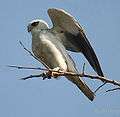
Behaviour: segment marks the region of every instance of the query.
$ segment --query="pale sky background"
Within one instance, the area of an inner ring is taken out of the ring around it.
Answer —
[[[109,93],[105,93],[105,91],[113,86],[107,85],[98,92],[97,92],[95,100],[91,102],[80,92],[78,88],[74,86],[71,82],[62,77],[61,79],[57,80],[47,80],[35,79],[23,81],[19,80],[19,78],[32,74],[38,74],[38,71],[22,70],[11,69],[4,66],[7,65],[19,65],[35,67],[39,67],[42,65],[39,63],[26,53],[20,45],[18,41],[20,40],[24,43],[26,47],[31,48],[31,37],[28,33],[26,29],[28,22],[36,18],[44,19],[51,27],[51,22],[47,14],[47,9],[53,7],[58,8],[62,8],[71,13],[80,23],[84,28],[90,41],[94,48],[100,61],[103,70],[105,74],[108,78],[116,80],[120,80],[120,67],[119,69],[120,61],[120,0],[32,0],[1,0],[0,3],[0,67],[0,117],[78,117],[82,116],[87,117],[87,116],[92,117],[120,117],[120,91],[116,91]],[[79,70],[81,70],[82,64],[86,61],[86,71],[91,74],[95,74],[85,59],[81,54],[76,54],[72,53],[72,56],[75,60]],[[99,82],[87,80],[89,85],[91,86],[93,90],[98,86]]]

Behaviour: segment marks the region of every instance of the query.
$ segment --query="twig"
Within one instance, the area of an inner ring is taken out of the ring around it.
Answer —
[[[113,91],[116,90],[120,90],[120,87],[120,82],[113,80],[108,79],[104,77],[92,75],[86,74],[85,74],[83,69],[83,72],[81,74],[77,74],[72,72],[67,72],[59,70],[60,71],[56,71],[52,69],[40,68],[39,66],[38,68],[32,67],[28,67],[18,66],[12,65],[8,65],[8,67],[10,67],[20,69],[29,69],[38,70],[47,71],[44,73],[42,73],[38,75],[32,75],[22,78],[21,79],[21,80],[25,80],[37,77],[42,77],[43,79],[43,80],[47,78],[50,79],[51,79],[51,77],[67,76],[71,75],[72,76],[80,76],[82,79],[84,77],[97,80],[101,80],[105,82],[97,88],[94,92],[95,93],[104,85],[107,83],[113,84],[114,85],[119,86],[118,88],[111,89],[106,91],[107,92]]]
[[[107,83],[105,82],[97,88],[94,92],[95,93]]]
[[[116,90],[120,90],[120,87],[116,88],[115,88],[107,90],[106,92],[115,91]]]
[[[94,92],[95,93],[107,83],[105,82],[97,88],[96,89]],[[85,72],[85,62],[83,65],[82,73],[84,76]]]
[[[83,65],[82,74],[84,74],[85,70],[85,62]]]
[[[38,68],[33,67],[29,67],[21,66],[11,65],[7,65],[7,67],[15,68],[20,69],[35,70],[37,70],[48,71],[48,69],[44,68],[36,67]]]
[[[19,79],[22,80],[26,80],[31,78],[42,77],[43,77],[43,74],[38,74],[40,75],[32,75]]]
[[[48,70],[50,68],[42,61],[35,56],[34,55],[34,54],[25,47],[21,41],[19,41],[20,45],[22,46],[25,51],[26,51],[34,58],[38,61],[42,63]]]
[[[120,82],[113,80],[108,79],[104,77],[93,75],[86,74],[80,73],[82,74],[77,74],[72,72],[68,72],[62,71],[61,70],[57,71],[51,69],[37,68],[32,68],[31,66],[31,68],[19,66],[10,66],[8,67],[12,67],[20,69],[32,69],[45,70],[47,72],[51,72],[51,77],[55,77],[58,76],[56,77],[61,76],[70,76],[68,75],[75,76],[80,76],[82,79],[84,77],[97,80],[101,80],[105,82],[104,84],[103,84],[99,87],[97,88],[95,92],[99,90],[97,89],[99,89],[106,83],[109,83],[120,87]],[[32,78],[32,76],[35,77],[42,77],[41,74],[39,75],[32,75],[28,77]]]
[[[119,86],[120,88],[120,82],[118,81],[108,79],[104,77],[91,75],[87,74],[83,76],[86,77],[93,79],[100,80],[101,80],[107,83],[108,83]]]
[[[44,81],[47,77],[47,79],[51,79],[52,73],[53,72],[49,71],[47,72],[44,73],[44,72],[40,74],[36,75],[32,75],[19,79],[21,80],[25,80],[38,77],[42,77]]]

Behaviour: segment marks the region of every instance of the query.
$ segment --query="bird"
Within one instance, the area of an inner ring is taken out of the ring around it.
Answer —
[[[51,29],[48,25],[44,20],[38,19],[32,20],[32,21],[28,23],[27,28],[28,32],[30,32],[32,36],[32,51],[35,56],[40,61],[44,62],[50,69],[57,70],[62,70],[64,71],[78,73],[75,63],[71,56],[69,55],[68,51],[70,51],[78,53],[82,53],[88,61],[89,63],[97,74],[100,76],[104,76],[100,64],[93,48],[88,40],[86,35],[83,29],[74,17],[63,9],[55,8],[49,8],[47,11],[50,18],[53,24],[53,26]],[[92,101],[94,100],[95,96],[94,92],[93,92],[81,77],[77,76],[70,76],[65,76],[65,78],[66,78],[78,87],[89,100]]]

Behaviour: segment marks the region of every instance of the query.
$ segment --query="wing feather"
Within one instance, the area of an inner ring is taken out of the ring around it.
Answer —
[[[104,76],[100,65],[97,57],[93,49],[84,32],[82,28],[78,22],[69,14],[63,10],[59,9],[52,8],[48,10],[48,13],[52,21],[53,25],[53,30],[59,29],[58,30],[59,33],[61,29],[62,30],[65,37],[65,41],[64,39],[63,43],[67,50],[69,50],[75,52],[82,52],[83,54],[86,58],[90,64],[97,73],[98,75],[103,76]],[[67,42],[71,43],[67,45]]]

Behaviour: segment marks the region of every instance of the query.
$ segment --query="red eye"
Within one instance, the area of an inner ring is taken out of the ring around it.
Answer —
[[[34,22],[30,25],[34,26],[37,26],[39,22]]]

